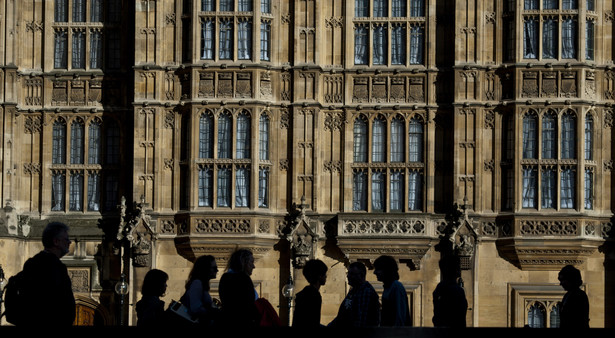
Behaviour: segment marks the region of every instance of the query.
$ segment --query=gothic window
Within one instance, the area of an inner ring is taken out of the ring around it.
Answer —
[[[271,45],[271,22],[268,20],[262,20],[261,23],[260,47],[260,61],[270,61]]]
[[[404,193],[404,172],[400,170],[395,170],[391,172],[390,197],[390,211],[403,211]]]
[[[548,112],[543,116],[542,123],[542,158],[547,159],[552,159],[556,157],[556,131],[556,115],[552,112]]]
[[[251,150],[250,146],[251,142],[251,120],[249,115],[244,111],[238,114],[237,120],[236,141],[236,158],[241,159],[245,159],[250,158],[250,154]]]
[[[215,11],[215,0],[201,0],[201,11]]]
[[[101,122],[99,119],[96,119],[90,123],[89,128],[88,136],[89,140],[88,158],[88,164],[102,164],[101,156],[102,151]]]
[[[82,119],[76,119],[71,126],[71,133],[70,162],[72,164],[83,164],[84,142],[84,125]]]
[[[392,120],[391,125],[391,139],[390,162],[404,162],[404,154],[405,132],[405,128],[403,118],[397,116]]]
[[[353,158],[354,162],[367,162],[368,146],[368,142],[367,121],[362,115],[355,120],[354,125],[354,135]]]
[[[584,208],[587,210],[593,210],[594,200],[594,194],[593,190],[594,186],[594,173],[591,167],[586,169],[585,168],[584,187]]]
[[[217,207],[231,207],[231,190],[232,186],[231,181],[231,171],[229,167],[224,166],[218,169],[217,190]]]
[[[87,186],[88,195],[87,199],[88,211],[100,211],[100,173],[93,171],[88,174],[88,188]]]
[[[522,10],[521,20],[523,35],[523,52],[522,57],[526,59],[549,60],[564,60],[577,59],[594,60],[595,32],[594,24],[596,17],[593,1],[587,1],[584,6],[587,11],[581,10],[578,1],[574,0],[524,0]],[[504,18],[505,24],[512,22],[514,8],[509,10]],[[507,53],[514,51],[511,45],[506,45]],[[513,35],[505,31],[504,35],[508,38]],[[584,36],[584,41],[578,41]],[[585,22],[582,28],[581,22]],[[509,56],[507,60],[513,60]]]
[[[557,189],[556,172],[553,167],[543,167],[541,174],[541,189],[542,209],[555,209],[556,207],[557,193],[556,195]]]
[[[386,148],[386,125],[387,123],[384,117],[380,116],[373,121],[372,128],[372,162],[385,162]]]
[[[264,13],[271,13],[271,0],[261,0],[261,12]]]
[[[576,143],[575,145],[576,135],[575,129],[576,123],[576,118],[572,112],[568,111],[563,114],[562,118],[561,153],[561,157],[565,159],[572,159],[576,157],[575,151],[576,149]]]
[[[200,60],[222,60],[235,61],[239,60],[270,61],[271,55],[271,33],[272,21],[270,0],[262,0],[259,7],[254,8],[254,0],[223,0],[219,1],[209,0],[202,0],[198,19],[200,24]],[[256,22],[254,11],[259,9],[263,17]]]
[[[358,170],[353,173],[353,211],[367,211],[367,182],[367,174],[365,170]]]
[[[593,160],[593,148],[594,136],[593,138],[594,129],[593,116],[587,113],[585,121],[585,142],[584,146],[585,160]]]
[[[404,116],[403,114],[396,114],[388,118],[386,114],[378,114],[370,119],[360,113],[354,120],[353,129],[353,185],[352,208],[356,211],[371,211],[375,212],[398,211],[421,211],[424,205],[423,152],[423,147],[425,143],[423,130],[424,126],[422,118],[417,115]],[[407,153],[405,149],[407,145],[409,149]]]
[[[269,204],[269,168],[265,167],[261,167],[259,170],[259,180],[258,203],[259,208],[267,208]]]
[[[372,211],[383,211],[386,209],[384,208],[386,201],[386,176],[384,172],[380,171],[373,171],[371,180],[372,202]]]
[[[258,123],[252,123],[252,112],[247,109],[235,110],[225,109],[218,112],[206,110],[197,116],[195,121],[199,127],[198,139],[194,140],[194,144],[199,149],[195,152],[197,168],[192,179],[189,176],[190,168],[183,168],[182,174],[186,182],[194,179],[196,189],[187,183],[185,188],[196,192],[195,202],[196,207],[221,208],[247,208],[254,207],[267,208],[269,204],[270,154],[270,123],[269,112],[263,113],[259,116]],[[258,170],[252,170],[252,150],[258,150]],[[189,207],[190,203],[182,200],[182,207]],[[252,201],[252,190],[256,193],[256,189],[259,190]],[[189,136],[181,142],[191,142]]]
[[[530,328],[558,328],[560,325],[560,312],[561,302],[548,299],[541,299],[539,300],[528,300],[526,315],[527,315],[526,326]]]
[[[532,159],[537,157],[537,143],[536,145],[537,137],[537,116],[533,113],[529,113],[524,116],[523,121],[523,158],[528,159]]]
[[[536,208],[537,194],[537,171],[535,167],[529,166],[524,166],[522,170],[523,172],[522,200],[522,204],[523,208]]]
[[[571,167],[564,167],[561,171],[561,184],[560,182],[561,190],[560,203],[562,209],[571,209],[575,208],[574,199],[575,201],[575,170]]]
[[[422,121],[415,117],[416,118],[411,119],[409,126],[409,162],[422,162],[423,152],[423,141],[424,137],[423,132],[423,125]]]
[[[269,129],[270,127],[269,118],[266,114],[262,114],[259,121],[259,160],[269,160],[269,148],[270,144],[269,141],[270,133]]]
[[[66,122],[62,119],[58,119],[54,122],[53,126],[52,155],[52,164],[66,164]]]
[[[111,35],[105,33],[104,11],[106,6],[109,22],[119,21],[120,15],[113,16],[118,5],[116,0],[109,1],[95,0],[54,0],[54,20],[53,24],[54,36],[53,65],[55,69],[101,69],[103,65],[103,39]],[[109,54],[108,67],[113,68],[120,68],[112,59],[119,58],[119,43],[110,39],[107,43],[106,49]],[[113,25],[108,25],[110,31],[114,29]]]
[[[212,206],[213,190],[213,170],[209,167],[203,167],[199,169],[198,186],[199,187],[198,194],[198,206],[203,207],[208,207]]]
[[[214,128],[213,117],[210,112],[206,112],[200,115],[199,122],[199,158],[213,158],[213,138]]]
[[[51,211],[89,212],[97,212],[111,210],[115,210],[117,206],[118,183],[117,166],[119,159],[120,149],[119,128],[111,119],[106,123],[99,117],[88,118],[77,116],[67,121],[66,117],[60,116],[52,123],[51,207]],[[103,158],[107,160],[103,165]]]
[[[219,116],[218,121],[218,158],[231,158],[232,129],[232,117],[229,112],[225,111]]]
[[[555,109],[549,109],[539,114],[534,110],[529,110],[524,113],[522,120],[521,171],[522,182],[521,193],[522,208],[547,209],[559,210],[583,208],[588,209],[593,208],[594,171],[593,152],[595,135],[593,115],[589,113],[585,114],[585,119],[580,124],[574,109],[566,108],[559,111]],[[579,131],[577,125],[585,127]],[[576,151],[583,145],[582,152]]]
[[[248,167],[244,166],[240,166],[236,169],[235,178],[235,207],[249,207],[250,181],[250,171]]]
[[[425,29],[425,0],[376,0],[372,1],[364,0],[355,0],[354,45],[354,65],[380,65],[384,66],[399,65],[420,65],[424,63]]]

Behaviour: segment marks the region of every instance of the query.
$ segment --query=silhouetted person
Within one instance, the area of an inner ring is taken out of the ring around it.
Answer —
[[[579,288],[583,284],[580,271],[570,264],[561,269],[558,275],[558,280],[565,291],[567,291],[562,300],[560,315],[560,328],[589,328],[589,302],[586,293]]]
[[[303,269],[303,274],[309,284],[296,294],[295,303],[295,309],[293,319],[293,327],[302,327],[309,328],[320,327],[322,298],[319,290],[321,286],[325,285],[326,281],[327,267],[325,263],[317,259],[308,260]]]
[[[31,317],[27,319],[27,324],[42,329],[49,326],[72,326],[75,319],[75,300],[72,290],[72,284],[66,266],[59,259],[68,253],[71,242],[69,238],[69,227],[63,223],[57,222],[51,222],[45,228],[42,235],[43,250],[24,263],[25,284],[27,288],[26,303],[31,304]]]
[[[380,321],[380,307],[378,295],[371,284],[366,281],[366,268],[364,264],[360,262],[354,262],[349,265],[347,274],[348,284],[352,287],[341,304],[336,318],[328,325],[332,327],[359,327],[378,326]]]
[[[393,257],[384,255],[377,258],[374,262],[374,273],[379,281],[383,282],[382,304],[380,326],[411,326],[411,321],[409,309],[408,298],[405,288],[399,281],[398,265],[396,261]]]
[[[466,327],[466,315],[468,306],[464,289],[459,285],[458,280],[460,276],[459,265],[455,259],[451,258],[443,258],[440,262],[441,275],[442,279],[433,292],[434,315],[432,320],[435,327],[444,327],[459,328]]]
[[[254,268],[254,258],[252,252],[246,249],[239,249],[232,254],[229,260],[229,266],[227,271],[221,276],[219,287],[219,293],[222,307],[221,318],[223,325],[231,327],[255,327],[259,324],[260,316],[256,304],[258,297],[252,281],[250,277]]]
[[[218,271],[217,264],[214,257],[210,255],[197,257],[185,286],[185,292],[180,301],[187,309],[189,314],[194,318],[198,318],[199,324],[205,326],[212,326],[216,320],[219,311],[215,305],[210,294],[210,280],[216,278]]]
[[[141,290],[142,298],[136,303],[137,323],[137,327],[144,327],[161,326],[166,323],[165,312],[165,305],[164,301],[160,299],[165,294],[167,287],[167,282],[169,277],[167,273],[158,269],[152,269],[145,274]]]

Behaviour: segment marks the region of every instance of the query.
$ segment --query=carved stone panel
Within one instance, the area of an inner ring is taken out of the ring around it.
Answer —
[[[522,97],[538,97],[538,72],[531,71],[533,72],[524,72],[523,74],[522,93]]]
[[[544,72],[542,75],[542,88],[541,93],[543,97],[556,97],[557,95],[557,73],[555,72]]]
[[[406,91],[405,78],[401,77],[393,77],[392,79],[391,77],[390,97],[390,101],[393,102],[405,102],[406,98]]]
[[[420,77],[410,77],[409,80],[410,84],[409,85],[409,95],[408,102],[425,102],[425,97],[424,78]]]
[[[198,97],[204,98],[202,97],[213,98],[214,96],[214,72],[204,72],[199,74],[199,78]]]
[[[562,76],[561,83],[561,96],[566,97],[576,97],[577,95],[577,88],[576,73],[574,72],[565,72],[560,76]]]
[[[66,105],[68,100],[68,91],[67,93],[68,88],[67,81],[58,80],[53,82],[52,97],[52,103],[55,104],[62,105]]]
[[[237,73],[236,94],[236,98],[248,98],[252,97],[252,78],[251,73]]]
[[[229,72],[223,72],[218,74],[218,81],[217,96],[221,98],[229,98],[233,97],[233,73]]]
[[[366,102],[369,98],[369,92],[368,88],[369,78],[367,77],[355,77],[353,85],[353,96],[352,101],[361,103],[362,102]]]
[[[378,103],[387,102],[387,78],[385,77],[376,77],[372,79],[372,101]]]

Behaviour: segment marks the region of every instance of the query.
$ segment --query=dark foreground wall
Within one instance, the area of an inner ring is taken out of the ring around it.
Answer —
[[[107,337],[111,338],[128,337],[206,337],[229,338],[241,337],[294,338],[299,337],[322,338],[377,338],[381,337],[408,338],[463,338],[467,337],[476,338],[544,338],[549,337],[562,338],[566,337],[577,338],[615,338],[615,329],[597,329],[579,330],[512,328],[477,328],[455,329],[425,328],[376,328],[354,329],[345,330],[341,329],[324,328],[315,330],[300,330],[286,327],[282,328],[261,328],[250,330],[243,330],[230,328],[222,330],[210,330],[182,328],[142,329],[135,327],[78,327],[67,329],[56,329],[36,327],[28,328],[0,327],[0,338],[39,337],[43,336],[50,337]]]

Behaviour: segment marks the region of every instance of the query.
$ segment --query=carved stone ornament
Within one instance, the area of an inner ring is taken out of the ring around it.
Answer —
[[[429,237],[430,229],[435,229],[435,224],[428,223],[424,220],[414,218],[407,214],[389,214],[380,216],[352,215],[346,215],[340,214],[338,218],[337,245],[349,261],[363,261],[370,264],[381,255],[389,255],[395,258],[399,263],[404,263],[414,270],[420,269],[422,259],[431,247],[436,237]]]
[[[297,268],[302,268],[308,260],[314,257],[314,250],[319,237],[315,230],[311,220],[306,214],[306,209],[310,207],[305,202],[305,198],[303,197],[300,205],[293,204],[293,209],[288,217],[288,221],[285,228],[281,232],[281,236],[285,238],[290,244],[291,254],[293,265]]]
[[[121,212],[120,224],[118,230],[117,239],[120,243],[126,241],[130,244],[133,265],[139,267],[146,267],[151,266],[152,258],[152,250],[153,242],[157,239],[157,235],[151,225],[151,218],[145,211],[146,204],[142,201],[134,204],[134,208],[131,212],[127,212],[126,199],[122,196],[120,208]]]
[[[551,219],[520,219],[511,221],[513,226],[510,232],[499,238],[496,243],[501,256],[523,270],[538,270],[555,271],[568,264],[575,265],[583,264],[588,256],[596,252],[603,242],[599,232],[592,233],[584,230],[587,226],[591,227],[594,223],[586,223],[582,220],[568,219],[555,220]]]

